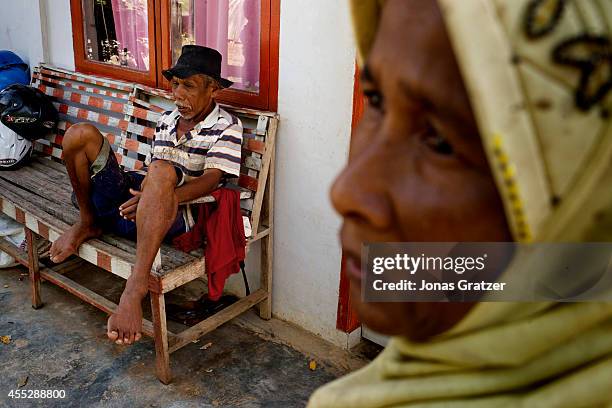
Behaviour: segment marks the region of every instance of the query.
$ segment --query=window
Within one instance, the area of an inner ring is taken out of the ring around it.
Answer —
[[[235,82],[237,89],[255,93],[259,93],[260,47],[259,37],[261,14],[259,1],[238,0],[210,1],[182,0],[184,1],[172,1],[171,36],[172,63],[177,60],[183,45],[190,44],[204,45],[216,49],[224,55],[222,71],[222,76]]]
[[[204,45],[218,50],[223,56],[222,76],[233,81],[235,85],[221,93],[220,101],[259,109],[276,110],[278,82],[279,0],[71,0],[75,61],[77,71],[136,82],[155,87],[169,89],[169,85],[160,72],[172,65],[178,57],[182,46],[188,44]]]

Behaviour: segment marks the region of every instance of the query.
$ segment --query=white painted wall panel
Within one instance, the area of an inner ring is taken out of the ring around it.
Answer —
[[[41,0],[44,4],[44,8],[46,16],[47,38],[47,62],[55,66],[71,70],[75,70],[72,30],[72,23],[70,11],[70,0]]]
[[[335,329],[340,271],[341,253],[337,236],[340,219],[333,211],[327,194],[332,182],[347,158],[352,114],[352,100],[355,53],[350,25],[348,2],[321,0],[286,0],[281,2],[280,66],[279,112],[281,119],[277,152],[275,216],[275,280],[273,309],[275,314],[339,344],[346,344],[347,337]]]
[[[32,66],[37,64],[45,59],[45,54],[44,21],[41,22],[41,5],[40,0],[21,0],[19,1],[6,1],[7,4],[3,6],[0,16],[0,49],[11,50],[20,56],[24,61]]]

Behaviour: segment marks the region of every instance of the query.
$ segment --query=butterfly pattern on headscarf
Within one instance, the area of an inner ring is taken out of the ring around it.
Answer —
[[[555,46],[552,53],[552,58],[555,63],[575,68],[580,71],[580,78],[575,93],[575,104],[580,110],[587,111],[602,101],[612,89],[612,46],[609,36],[584,32],[565,40]],[[564,15],[568,0],[531,0],[527,5],[523,27],[525,35],[532,40],[536,40],[550,34],[558,26]]]

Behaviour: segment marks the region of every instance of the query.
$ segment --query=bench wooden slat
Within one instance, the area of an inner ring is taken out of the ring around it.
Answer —
[[[264,136],[266,135],[266,131],[265,130],[255,129],[244,127],[243,130],[244,133],[247,134],[255,135],[260,136]]]
[[[105,99],[101,97],[87,95],[82,93],[71,91],[49,86],[40,83],[37,88],[47,95],[61,101],[68,101],[112,112],[125,114],[137,118],[156,123],[159,118],[160,114],[145,109],[132,106],[125,103]]]
[[[28,192],[0,178],[0,184],[2,211],[23,224],[46,239],[54,241],[71,226],[55,215],[56,211],[47,212],[38,205],[44,198]],[[97,254],[101,253],[117,260],[117,267],[112,272],[120,276],[127,278],[131,272],[132,265],[135,259],[134,255],[123,251],[97,240],[91,240],[81,245],[78,256],[94,264],[97,263]],[[40,227],[41,222],[47,229],[46,234]]]
[[[163,243],[161,248],[162,252],[162,259],[163,265],[167,269],[179,267],[190,263],[198,259],[198,258],[187,253],[176,250],[169,245]],[[123,250],[127,252],[131,252],[135,251],[136,246],[135,242],[126,238],[120,237],[113,234],[105,234],[99,239],[107,243]],[[164,271],[158,273],[159,276],[164,276]]]
[[[29,165],[31,167],[37,171],[43,178],[43,180],[51,180],[56,183],[56,186],[59,187],[68,192],[72,192],[72,189],[69,178],[65,169],[62,165],[52,160],[45,158],[34,156]]]
[[[142,108],[133,106],[128,104],[124,113],[133,117],[145,120],[152,122],[152,126],[154,127],[158,121],[161,115],[160,113]]]
[[[252,227],[256,234],[259,232],[261,224],[265,219],[268,224],[268,228],[272,228],[272,221],[273,215],[270,211],[274,193],[274,167],[273,163],[275,151],[275,140],[278,120],[274,119],[267,121],[270,133],[266,136],[264,153],[262,156],[262,168],[258,175],[258,190],[254,199],[254,207],[251,215],[252,219]],[[264,254],[264,261],[269,264],[265,267],[271,270],[271,264],[269,259],[266,260],[267,254],[271,254],[272,250],[270,243],[268,241]],[[262,276],[262,285],[266,286],[271,284],[271,276],[268,277]],[[267,196],[269,201],[265,209],[263,206],[264,200]],[[266,315],[270,315],[271,304],[268,303]]]
[[[253,139],[254,138],[244,137],[243,135],[243,144],[245,149],[251,152],[254,152],[259,154],[263,154],[265,149],[265,143],[261,141]]]
[[[146,156],[151,152],[151,145],[143,142],[120,135],[116,135],[108,132],[101,132],[108,140],[111,145],[115,145],[116,147],[124,149]],[[62,134],[55,134],[47,135],[44,139],[61,146],[63,138],[63,133],[71,127],[73,123],[66,121],[60,121],[58,124],[58,130],[60,130]]]
[[[64,134],[70,127],[75,124],[69,121],[62,120],[58,122],[57,128],[60,132],[60,133],[53,135],[57,137],[57,139],[54,143],[61,145],[63,138]],[[109,138],[109,142],[111,142],[111,144],[115,144],[114,140],[118,140],[122,138],[121,136],[112,133],[106,132],[101,132],[105,137]],[[110,141],[111,138],[114,141]]]
[[[50,97],[72,102],[97,108],[119,113],[124,113],[125,107],[125,103],[123,103],[95,96],[91,96],[86,94],[54,87],[46,85],[41,83],[36,87],[41,91]]]
[[[152,95],[163,98],[164,99],[172,100],[173,98],[172,92],[161,89],[153,88],[140,84],[135,84],[134,89],[139,92],[142,92],[146,94]]]
[[[11,176],[0,174],[0,182],[7,194],[11,193],[21,201],[14,203],[21,205],[28,202],[35,203],[36,207],[38,211],[31,211],[31,209],[26,209],[27,212],[38,217],[44,218],[50,216],[58,223],[51,225],[58,228],[60,233],[67,229],[79,219],[77,211],[70,202],[70,193],[66,191],[49,194],[39,188],[39,182],[36,181],[37,176],[30,172],[26,176],[26,172],[16,172]]]
[[[112,127],[116,127],[124,131],[137,134],[145,137],[148,139],[154,139],[155,128],[141,125],[122,119],[81,108],[68,105],[64,103],[59,103],[55,102],[54,104],[58,110],[59,113],[71,116],[75,118]]]
[[[63,151],[57,147],[44,145],[42,144],[37,144],[36,147],[38,151],[57,159],[61,161],[63,161]]]
[[[261,170],[262,162],[261,158],[250,155],[243,154],[243,157],[242,164],[247,168],[258,171]]]
[[[249,211],[249,212],[253,210],[254,201],[253,199],[249,199],[247,200],[241,200],[240,205],[242,209]]]
[[[0,176],[3,179],[30,191],[33,197],[40,201],[42,206],[45,207],[47,203],[53,203],[57,205],[57,211],[60,215],[60,219],[69,223],[72,223],[78,220],[78,212],[72,207],[71,200],[72,189],[68,186],[63,186],[43,171],[44,167],[37,167],[31,166],[26,171],[20,170],[7,174],[3,172]]]
[[[114,153],[119,165],[124,167],[125,168],[135,170],[140,170],[144,168],[145,166],[144,162],[139,160],[134,159],[117,152],[114,152]]]
[[[128,84],[124,84],[117,81],[112,80],[108,79],[103,80],[101,79],[95,79],[89,76],[83,74],[75,73],[69,73],[57,68],[55,68],[52,70],[42,67],[41,66],[40,72],[45,75],[78,81],[95,85],[127,92],[132,92],[133,86]]]
[[[99,88],[97,88],[81,85],[73,82],[60,80],[50,77],[43,75],[36,71],[34,71],[32,77],[38,81],[48,83],[65,87],[89,93],[98,94],[128,101],[130,97],[128,93],[111,91]]]
[[[242,187],[246,188],[252,191],[256,192],[258,188],[258,183],[257,179],[252,177],[245,174],[240,174],[238,185]]]
[[[137,105],[144,107],[160,114],[166,111],[167,110],[163,108],[153,104],[134,97],[130,97],[129,101]]]
[[[151,145],[144,143],[137,141],[139,140],[119,136],[114,139],[114,143],[124,149],[146,156],[149,154],[152,148]]]
[[[47,167],[51,170],[57,173],[60,173],[69,181],[66,169],[64,165],[58,163],[51,160],[47,160],[43,158],[37,157],[36,156],[35,160],[40,163]]]

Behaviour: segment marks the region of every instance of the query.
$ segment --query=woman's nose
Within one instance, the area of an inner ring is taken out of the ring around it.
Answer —
[[[391,227],[393,215],[392,207],[381,164],[371,162],[376,159],[367,154],[363,156],[353,156],[333,183],[330,193],[332,203],[337,212],[345,218],[351,218],[368,224],[372,227],[378,229],[385,229]]]

